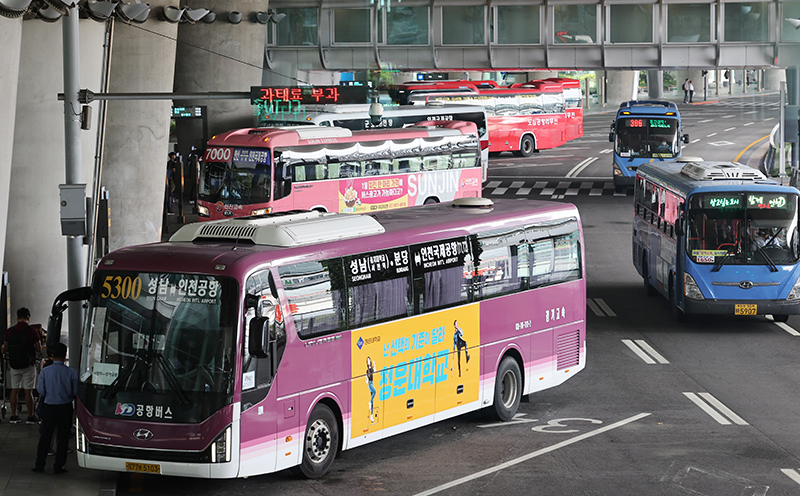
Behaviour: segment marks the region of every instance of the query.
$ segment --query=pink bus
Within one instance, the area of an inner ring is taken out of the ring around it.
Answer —
[[[201,165],[197,204],[200,220],[213,220],[231,217],[252,216],[298,209],[345,213],[367,213],[396,208],[448,201],[463,197],[480,197],[486,176],[486,161],[481,159],[481,146],[475,122],[426,120],[406,128],[354,131],[345,128],[321,126],[295,126],[288,128],[252,128],[230,131],[212,138],[208,143]]]
[[[482,408],[490,408],[499,419],[511,420],[523,396],[559,385],[585,368],[586,311],[583,236],[577,207],[565,203],[464,198],[453,202],[363,215],[310,212],[288,212],[250,219],[234,219],[183,226],[168,242],[123,248],[104,257],[96,270],[92,287],[63,293],[55,303],[51,334],[57,340],[63,300],[88,298],[77,406],[77,457],[81,468],[212,478],[244,477],[292,468],[310,479],[326,474],[338,452]]]

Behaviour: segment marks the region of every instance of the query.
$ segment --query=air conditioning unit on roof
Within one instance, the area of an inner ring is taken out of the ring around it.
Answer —
[[[681,170],[682,173],[696,180],[746,180],[750,181],[761,180],[766,180],[764,174],[757,170],[736,162],[692,162],[685,165]]]

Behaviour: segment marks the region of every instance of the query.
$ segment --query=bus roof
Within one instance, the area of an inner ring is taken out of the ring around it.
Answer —
[[[735,189],[742,190],[770,190],[783,189],[790,190],[796,193],[795,189],[788,186],[782,186],[777,182],[764,176],[760,171],[736,162],[693,161],[689,162],[678,160],[674,161],[647,163],[638,168],[637,174],[669,187],[685,196],[700,191],[718,191]]]
[[[538,201],[496,200],[491,207],[456,207],[456,202],[399,209],[368,215],[308,212],[272,215],[261,218],[242,218],[204,224],[221,231],[239,229],[249,223],[253,229],[267,231],[281,229],[306,233],[303,242],[292,246],[268,244],[268,235],[255,244],[253,238],[237,237],[229,232],[216,237],[205,236],[192,240],[199,229],[193,225],[184,226],[168,242],[122,248],[101,259],[99,267],[118,271],[139,271],[203,273],[242,278],[257,266],[276,265],[328,258],[441,240],[483,231],[545,223],[556,229],[564,219],[579,219],[578,208],[568,203]],[[332,234],[319,234],[328,231],[334,232],[344,226],[349,229],[359,225],[364,232],[331,240]],[[319,239],[313,240],[315,231]]]
[[[679,111],[677,105],[672,102],[652,100],[634,100],[621,103],[617,113],[618,118],[625,115],[674,115],[679,117]]]

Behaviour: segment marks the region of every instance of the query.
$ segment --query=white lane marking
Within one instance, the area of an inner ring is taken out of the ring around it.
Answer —
[[[600,317],[605,317],[604,313],[600,309],[594,302],[591,298],[587,298],[587,305],[596,315]]]
[[[581,441],[615,429],[649,416],[652,413],[642,413],[623,420],[574,437],[509,461],[450,482],[416,494],[415,496],[429,496],[460,485],[497,472],[559,449]]]
[[[734,115],[733,115],[727,115],[719,117],[723,119],[730,118],[734,117]]]
[[[798,471],[794,469],[781,469],[782,472],[795,482],[795,483],[800,484],[800,473],[796,472]]]
[[[622,342],[641,359],[648,364],[655,364],[656,362],[641,349],[632,341],[628,339],[622,339]]]
[[[759,110],[753,110],[751,111],[743,112],[743,114],[750,114],[759,112]]]
[[[731,130],[735,130],[736,128],[737,127],[733,127],[725,129],[724,128],[724,132],[731,131]]]
[[[510,188],[519,188],[523,187],[524,183],[524,181],[513,181],[511,185],[510,184]]]
[[[743,127],[746,127],[754,124],[754,122],[750,122],[743,124]]]
[[[669,361],[667,360],[653,348],[644,340],[636,340],[635,342],[643,349],[647,352],[661,364],[669,364]]]
[[[708,135],[706,136],[709,137],[709,138],[717,135],[716,131],[715,133],[712,133]]]
[[[745,420],[740,417],[735,413],[714,397],[710,393],[704,392],[698,394],[710,404],[716,408],[723,414],[729,418],[738,425],[749,425]]]
[[[566,177],[576,177],[591,164],[599,159],[599,157],[590,157],[580,163],[567,174]]]
[[[692,139],[691,143],[695,143],[700,141],[700,139],[698,138],[693,140]]]
[[[775,322],[776,325],[791,335],[796,336],[800,336],[800,332],[797,331],[787,324],[782,322]]]
[[[764,119],[765,123],[767,121],[773,120],[776,118],[772,117],[771,117]]]
[[[683,394],[694,403],[704,411],[721,425],[729,425],[732,423],[714,410],[696,395],[690,392],[684,392]]]
[[[520,188],[516,193],[516,195],[521,196],[528,196],[530,193],[532,189],[533,188],[527,187],[525,188]]]
[[[490,195],[503,195],[509,189],[506,187],[498,187],[500,188],[496,188],[490,192]]]
[[[497,188],[501,183],[501,181],[490,181],[485,187],[486,189],[493,188]]]
[[[488,428],[501,426],[505,426],[525,423],[538,422],[538,419],[529,419],[523,418],[527,413],[517,413],[511,421],[505,422],[499,422],[487,424],[478,425],[477,427],[482,428]]]
[[[612,149],[606,149],[599,152],[601,154],[605,154],[610,153],[614,150]]]
[[[541,190],[539,194],[542,195],[546,196],[553,195],[555,191],[556,188],[545,188]]]
[[[595,298],[596,303],[605,311],[607,315],[613,317],[618,316],[611,309],[604,301],[602,298]]]
[[[704,123],[711,122],[714,120],[712,119],[704,119],[706,120],[701,120],[697,122],[699,123]]]

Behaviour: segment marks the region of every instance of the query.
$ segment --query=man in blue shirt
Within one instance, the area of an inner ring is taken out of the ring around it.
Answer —
[[[68,445],[73,417],[73,402],[77,395],[78,385],[78,377],[76,371],[68,367],[64,363],[67,351],[66,345],[62,343],[57,343],[52,351],[53,364],[42,369],[38,382],[37,389],[44,402],[41,430],[41,434],[38,446],[35,466],[32,470],[36,472],[43,472],[48,451],[51,444],[54,431],[58,430],[56,455],[54,465],[54,474],[66,473],[64,466],[67,458]]]

